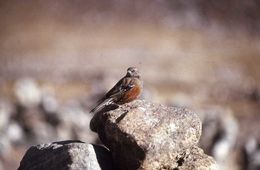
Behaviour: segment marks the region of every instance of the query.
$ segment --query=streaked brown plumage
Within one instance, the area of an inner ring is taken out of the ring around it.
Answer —
[[[130,102],[136,99],[140,96],[143,87],[143,83],[140,76],[138,69],[134,67],[129,67],[127,70],[127,74],[121,79],[120,79],[112,89],[108,91],[104,97],[98,102],[97,106],[90,111],[94,113],[99,111],[103,109],[106,106],[110,104],[119,104],[119,105]]]

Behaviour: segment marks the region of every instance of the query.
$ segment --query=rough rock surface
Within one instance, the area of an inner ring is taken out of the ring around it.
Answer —
[[[78,141],[62,141],[60,142],[56,142],[47,144],[43,144],[31,147],[26,153],[23,158],[18,169],[19,170],[46,170],[44,169],[53,170],[55,169],[64,170],[113,170],[112,163],[111,154],[105,147],[96,145],[88,144]]]
[[[130,170],[138,169],[143,170],[178,169],[219,169],[213,159],[205,154],[203,152],[197,145],[201,134],[201,122],[196,114],[184,108],[174,107],[168,107],[161,105],[154,104],[140,100],[135,101],[121,106],[117,109],[106,112],[103,111],[96,114],[91,121],[90,128],[94,131],[98,133],[101,140],[111,151],[113,156],[114,161],[119,169]]]

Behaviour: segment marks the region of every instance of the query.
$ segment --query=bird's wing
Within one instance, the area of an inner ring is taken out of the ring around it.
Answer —
[[[93,113],[97,111],[97,110],[101,110],[99,109],[104,106],[105,102],[106,103],[108,102],[106,101],[113,102],[114,93],[115,94],[117,94],[118,95],[120,91],[120,87],[123,81],[123,78],[119,80],[115,86],[106,93],[106,95],[99,100],[96,105],[90,112],[91,113]]]
[[[106,95],[101,99],[98,101],[96,107],[91,110],[90,112],[92,113],[96,112],[100,110],[105,106],[113,102],[117,102],[115,101],[120,100],[125,92],[133,88],[134,86],[134,85],[131,78],[127,78],[125,77],[118,81],[118,82],[112,89],[108,91]]]
[[[103,109],[105,108],[103,107],[105,107],[113,102],[112,99],[113,98],[108,98],[106,99],[101,101],[89,112],[91,113],[95,113]]]
[[[106,97],[109,98],[117,98],[118,95],[119,97],[123,95],[122,94],[131,89],[134,87],[134,83],[133,85],[132,80],[131,78],[126,78],[126,77],[122,79],[107,93]]]

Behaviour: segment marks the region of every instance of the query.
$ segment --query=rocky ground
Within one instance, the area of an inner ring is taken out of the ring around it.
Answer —
[[[65,7],[52,1],[45,3],[30,1],[21,3],[18,1],[14,4],[7,2],[1,4],[1,9],[0,52],[0,169],[16,169],[29,146],[45,143],[68,140],[78,140],[88,143],[101,144],[99,137],[89,129],[89,123],[93,115],[88,113],[98,99],[124,75],[127,67],[132,66],[138,67],[144,80],[144,89],[142,98],[149,102],[163,104],[167,106],[183,106],[198,114],[202,122],[202,133],[199,144],[206,154],[213,156],[222,169],[234,170],[245,169],[254,170],[259,169],[260,117],[259,113],[260,105],[260,41],[257,33],[259,22],[254,22],[258,17],[257,7],[252,0],[245,3],[231,11],[226,6],[233,5],[222,2],[208,5],[214,9],[202,6],[212,1],[205,1],[201,6],[197,3],[177,3],[178,9],[184,12],[178,17],[168,8],[160,8],[165,3],[140,4],[136,3],[130,4],[121,3],[107,7],[92,3],[97,10],[86,10],[84,4],[75,4],[65,3]],[[242,28],[251,25],[252,32]],[[221,24],[212,21],[211,17],[216,18]],[[237,18],[236,11],[243,11]],[[115,14],[111,13],[110,8],[115,9]],[[193,8],[192,4],[198,7],[198,11]],[[231,22],[238,18],[242,19],[235,22]],[[154,15],[149,10],[156,11]],[[125,5],[125,10],[120,10]],[[231,18],[227,17],[230,12]]]

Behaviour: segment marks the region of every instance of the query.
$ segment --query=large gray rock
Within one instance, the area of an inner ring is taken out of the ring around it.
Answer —
[[[196,114],[184,108],[174,107],[168,107],[161,105],[154,104],[140,100],[135,101],[121,106],[117,109],[106,112],[103,111],[95,114],[90,124],[90,128],[94,131],[98,133],[101,140],[111,151],[118,168],[124,170],[133,170],[137,169],[144,170],[179,169],[217,169],[217,166],[214,160],[210,157],[204,154],[202,150],[197,147],[198,142],[201,134],[201,122]]]
[[[113,170],[112,164],[112,160],[110,152],[102,146],[88,144],[78,141],[62,141],[60,142],[56,142],[47,144],[43,144],[31,147],[26,153],[23,158],[18,169],[19,170],[57,170],[55,169],[64,170]]]

